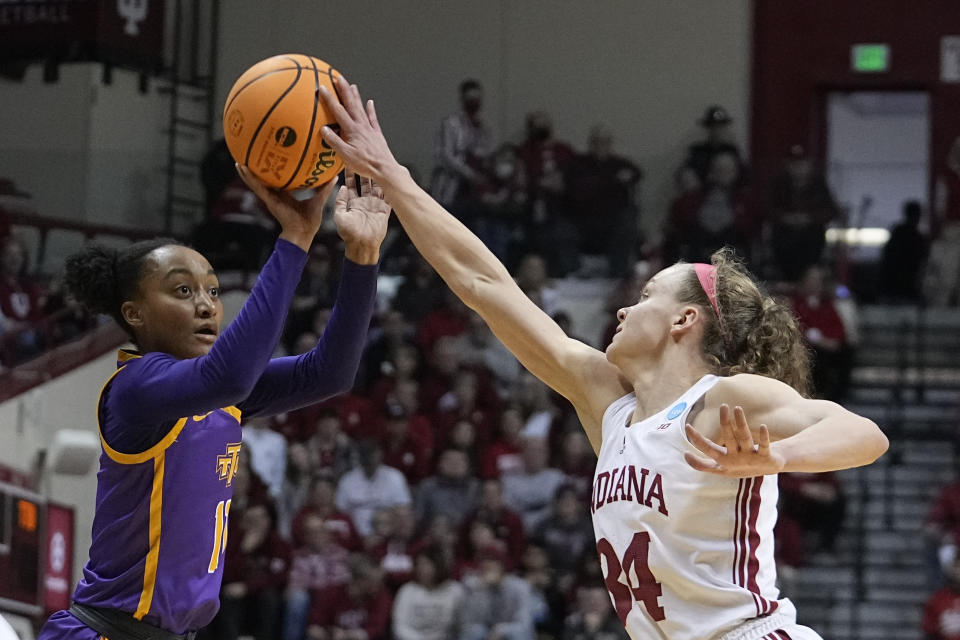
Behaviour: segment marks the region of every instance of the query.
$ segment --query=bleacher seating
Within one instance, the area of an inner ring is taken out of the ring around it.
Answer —
[[[876,307],[862,308],[860,344],[848,407],[876,421],[891,438],[891,450],[874,465],[839,473],[848,502],[846,523],[835,556],[813,556],[810,565],[799,570],[791,597],[799,607],[801,623],[809,624],[830,640],[920,640],[923,636],[920,625],[922,607],[928,596],[922,529],[933,501],[940,489],[954,478],[960,390],[960,312],[953,310],[919,310],[912,307]]]

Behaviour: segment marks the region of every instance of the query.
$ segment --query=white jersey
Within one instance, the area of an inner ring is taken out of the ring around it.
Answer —
[[[777,475],[737,479],[696,471],[683,458],[684,451],[697,452],[683,432],[689,413],[720,378],[708,374],[668,407],[640,422],[632,423],[637,401],[632,393],[612,402],[602,418],[602,442],[593,487],[591,510],[605,581],[618,614],[632,639],[701,640],[726,637],[760,638],[795,620],[795,610],[788,600],[777,601],[773,530],[778,496]]]

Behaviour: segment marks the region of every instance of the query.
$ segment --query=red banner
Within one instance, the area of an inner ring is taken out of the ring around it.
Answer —
[[[48,503],[44,565],[45,570],[43,584],[44,596],[43,601],[47,614],[69,607],[72,590],[72,567],[74,532],[74,512],[72,508]]]
[[[52,59],[63,62],[78,61],[103,61],[150,70],[161,67],[163,54],[164,0],[0,0],[0,60]]]

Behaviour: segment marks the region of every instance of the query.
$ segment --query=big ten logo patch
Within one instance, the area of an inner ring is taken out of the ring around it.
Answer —
[[[231,486],[232,480],[236,473],[238,457],[242,443],[227,443],[225,454],[217,456],[217,472],[220,480],[226,480],[226,486]]]
[[[273,150],[267,149],[261,156],[257,172],[260,175],[272,174],[277,181],[282,182],[286,181],[283,173],[289,161],[289,157],[286,155]]]
[[[139,23],[145,20],[148,14],[149,0],[117,0],[117,11],[121,18],[125,19],[124,33],[129,36],[134,37],[139,35]]]

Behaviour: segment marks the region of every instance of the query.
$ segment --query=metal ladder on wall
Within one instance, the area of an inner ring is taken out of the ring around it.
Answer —
[[[168,142],[166,168],[166,193],[164,215],[164,232],[175,235],[187,235],[205,216],[206,198],[200,174],[201,161],[213,143],[217,120],[214,102],[218,46],[219,0],[173,0],[167,14],[167,50],[170,56],[159,91],[169,96]]]

